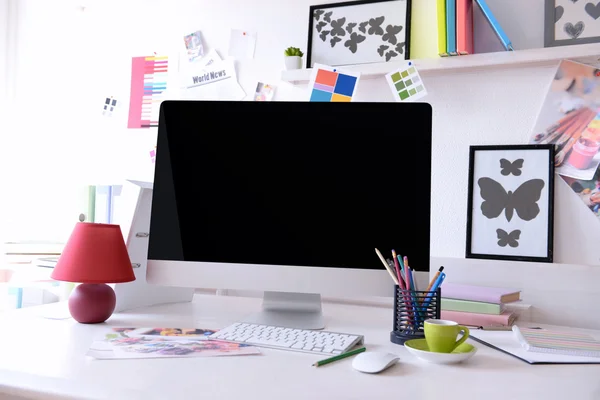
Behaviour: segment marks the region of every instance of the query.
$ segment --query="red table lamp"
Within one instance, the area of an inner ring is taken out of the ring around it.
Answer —
[[[116,303],[116,297],[113,289],[105,283],[118,283],[134,281],[135,277],[123,236],[119,225],[79,222],[75,227],[52,273],[51,277],[56,280],[80,283],[70,295],[68,303],[70,312],[73,318],[81,323],[100,323],[106,321],[113,313]]]

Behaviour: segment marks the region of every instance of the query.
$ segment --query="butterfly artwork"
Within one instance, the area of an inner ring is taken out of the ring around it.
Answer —
[[[501,174],[505,176],[509,176],[511,174],[515,176],[520,176],[522,172],[521,170],[523,167],[524,160],[521,158],[511,162],[509,160],[502,158],[500,160]]]
[[[514,192],[510,191],[506,191],[502,184],[489,177],[483,177],[478,180],[478,184],[480,189],[480,194],[483,200],[481,207],[482,214],[489,219],[493,219],[499,217],[504,212],[507,221],[510,222],[516,212],[520,219],[526,221],[530,221],[536,218],[540,212],[540,208],[537,203],[540,199],[545,184],[542,179],[532,179],[525,182],[518,187]]]
[[[358,28],[360,32],[365,33],[367,32],[366,27],[368,26],[369,22],[370,21],[364,21],[366,22],[362,22],[359,24],[359,28]]]
[[[553,262],[554,214],[555,145],[533,144],[531,145],[505,145],[471,146],[469,163],[469,189],[467,223],[467,239],[466,258],[475,258],[539,262]]]
[[[395,51],[400,54],[403,54],[404,52],[404,50],[405,42],[399,42],[395,47]]]
[[[386,62],[390,61],[392,58],[397,56],[398,54],[395,52],[391,50],[385,54],[385,56]]]
[[[383,16],[379,16],[381,17],[373,18],[369,19],[368,23],[369,25],[368,34],[371,35],[378,35],[380,36],[384,34],[384,30],[381,26],[386,18]]]
[[[325,11],[321,9],[318,9],[314,11],[314,16],[315,20],[319,21],[321,16],[323,15]]]
[[[334,36],[345,36],[346,32],[343,27],[346,21],[345,17],[339,19],[331,21],[331,27],[332,27],[331,31],[331,35]]]
[[[383,57],[386,50],[390,48],[389,47],[388,45],[380,45],[378,49],[377,50],[378,54],[382,57]]]
[[[519,238],[520,240],[521,230],[514,230],[509,233],[502,229],[497,229],[496,231],[498,240],[497,244],[501,247],[506,247],[507,245],[513,248],[519,247]]]
[[[337,36],[331,37],[330,44],[333,49],[337,43],[342,41],[342,39]]]
[[[366,37],[355,32],[350,35],[350,39],[345,42],[344,45],[346,47],[353,53],[356,53],[358,44],[364,41]]]
[[[346,31],[350,34],[354,33],[353,32],[353,30],[357,25],[357,23],[353,23],[355,22],[351,23],[348,23],[346,27]]]
[[[321,32],[319,36],[322,41],[325,42],[328,35],[329,35],[330,31],[329,30],[325,30]]]
[[[397,43],[397,37],[396,35],[400,33],[403,28],[402,26],[388,25],[385,30],[385,32],[382,37],[382,40],[394,45]]]
[[[316,28],[317,32],[319,32],[319,34],[326,25],[327,27],[327,23],[323,21],[321,21],[317,23]]]
[[[324,19],[326,22],[331,23],[331,17],[333,13],[332,11],[328,12],[324,14]]]

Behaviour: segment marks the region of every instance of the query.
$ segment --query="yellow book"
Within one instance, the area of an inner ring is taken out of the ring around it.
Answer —
[[[445,9],[445,0],[413,0],[411,8],[410,59],[436,58],[440,56],[442,48],[444,54],[446,51],[446,32]],[[440,6],[442,11],[441,18],[439,16]],[[440,46],[440,39],[442,41]]]
[[[446,0],[437,0],[437,11],[436,9],[437,24],[438,54],[442,56],[447,56],[447,42],[446,13]]]

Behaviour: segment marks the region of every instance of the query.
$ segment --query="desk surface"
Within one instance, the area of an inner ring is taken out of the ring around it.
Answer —
[[[147,327],[151,326],[194,327],[219,329],[260,308],[260,299],[219,296],[196,295],[192,303],[161,305],[113,315],[104,325],[82,325],[70,319],[54,320],[42,316],[51,314],[53,308],[64,307],[64,303],[28,308],[0,315],[0,398],[9,393],[29,398],[79,398],[142,399],[167,398],[270,399],[382,399],[401,394],[413,399],[427,400],[474,399],[600,399],[600,365],[531,365],[477,343],[478,353],[465,364],[443,366],[424,363],[411,355],[404,348],[389,342],[391,318],[390,309],[325,303],[324,312],[327,318],[327,330],[364,334],[367,350],[383,350],[397,353],[400,357],[399,364],[378,375],[363,374],[352,369],[351,358],[317,368],[310,365],[322,356],[303,353],[266,349],[258,356],[124,360],[94,360],[85,355],[92,341],[102,335],[108,326]]]

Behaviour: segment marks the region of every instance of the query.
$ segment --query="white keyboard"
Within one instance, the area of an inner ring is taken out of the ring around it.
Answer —
[[[225,341],[284,350],[303,352],[334,355],[346,352],[355,346],[363,344],[365,338],[361,335],[346,334],[323,331],[296,329],[246,323],[235,323],[209,336],[208,339]]]

